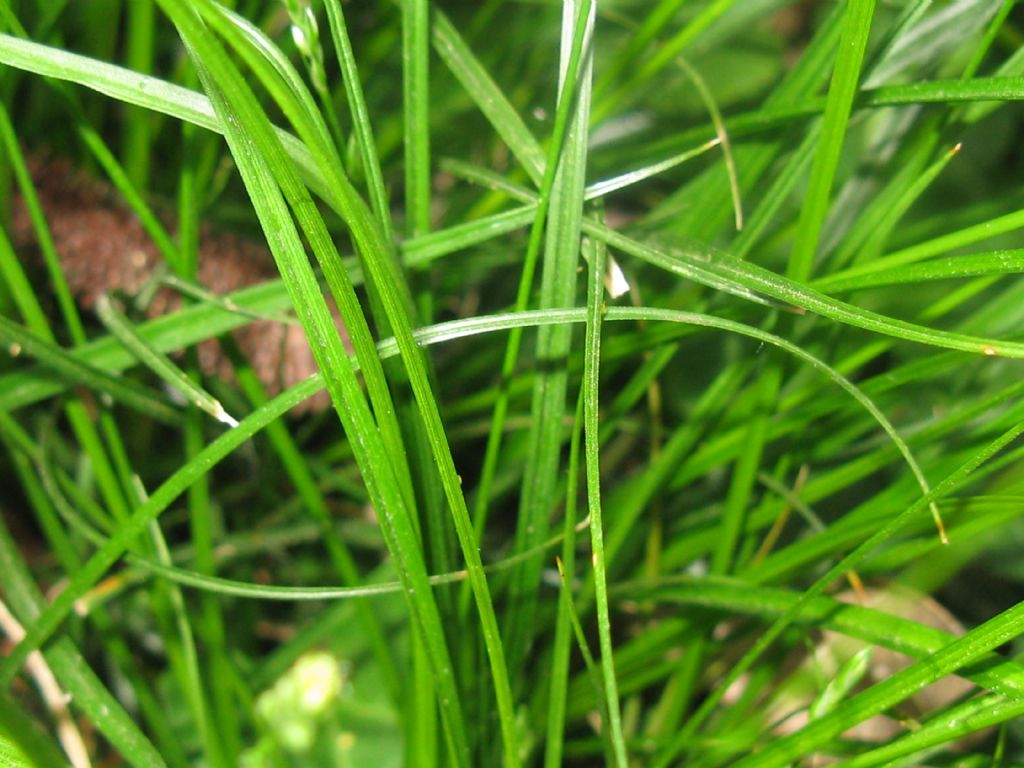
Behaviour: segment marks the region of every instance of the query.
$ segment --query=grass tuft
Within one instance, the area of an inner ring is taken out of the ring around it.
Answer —
[[[796,0],[515,3],[164,0],[40,2],[0,4],[0,342],[0,628],[8,640],[0,666],[0,751],[17,765],[247,766],[564,766],[1013,765],[1024,762],[1021,582],[1024,316],[1019,178],[1024,18],[1012,0],[809,3]]]

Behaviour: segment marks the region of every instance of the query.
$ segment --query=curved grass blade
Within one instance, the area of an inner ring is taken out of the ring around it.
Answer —
[[[844,574],[858,567],[876,547],[888,539],[921,511],[964,485],[975,471],[999,453],[1024,432],[1024,422],[1018,422],[986,445],[918,500],[877,529],[806,589],[800,599],[779,618],[770,627],[731,669],[714,692],[704,701],[671,743],[665,748],[656,764],[660,766],[668,765],[682,749],[686,747],[696,732],[720,703],[725,691],[751,667],[789,625],[794,622],[811,601],[821,595],[827,587]]]
[[[356,242],[372,286],[377,291],[400,348],[401,356],[451,510],[460,546],[470,574],[469,580],[480,617],[499,709],[506,760],[509,765],[518,765],[513,707],[507,671],[493,607],[459,481],[421,351],[412,338],[407,287],[393,260],[384,235],[345,177],[335,174],[332,178],[337,203]],[[279,154],[268,150],[264,157],[275,163],[273,171],[295,211],[326,275],[344,316],[348,319],[343,303],[349,301],[358,307],[354,294],[344,275],[338,271],[337,259],[330,256],[330,239],[305,190],[297,187],[291,170],[280,162]],[[436,681],[440,685],[439,698],[448,708],[450,716],[455,717],[460,705],[451,688],[450,665],[447,659],[438,617],[421,615],[437,632],[432,639]],[[259,138],[269,149],[276,141],[264,114],[254,110],[244,122],[251,126],[258,119],[261,133]],[[356,346],[367,377],[380,363],[361,347],[357,339]],[[421,573],[420,553],[409,551],[408,556],[415,559],[417,588],[423,589],[425,574]],[[394,413],[375,400],[374,404],[383,428]],[[244,84],[237,80],[224,93],[236,98]],[[341,168],[329,153],[323,157],[325,170]],[[421,598],[428,612],[435,611],[433,596],[428,593]],[[457,748],[460,760],[469,759],[464,746]],[[301,115],[293,114],[297,128],[302,126]],[[314,153],[327,152],[325,147],[315,146]],[[404,469],[408,465],[400,461],[396,469]],[[308,142],[315,139],[303,132]],[[414,614],[420,608],[413,604]],[[464,745],[464,735],[458,739]]]
[[[429,69],[429,22],[430,10],[426,0],[401,0],[403,125],[405,180],[406,232],[408,236],[422,235],[430,231],[430,199],[431,195],[429,121],[430,105]]]
[[[119,571],[117,583],[112,586],[106,583],[87,593],[77,601],[76,609],[83,613],[108,601],[119,591],[142,581],[147,573],[200,591],[252,600],[292,602],[360,600],[377,597],[398,595],[405,589],[401,581],[391,581],[352,586],[292,586],[255,583],[211,575],[175,565],[165,565],[146,557],[128,552],[124,557],[133,570]],[[485,566],[486,573],[497,573],[508,570],[527,559],[547,551],[566,540],[567,534],[563,532],[553,537],[532,551],[500,560]],[[69,515],[65,509],[64,518],[84,536],[101,547],[106,537],[90,526],[77,515]],[[459,570],[453,572],[430,575],[427,579],[432,586],[442,586],[466,582],[469,571]],[[316,532],[311,530],[296,532],[295,539],[303,543],[316,538]],[[587,524],[586,520],[569,527],[575,533],[582,532]],[[236,553],[246,549],[244,541],[240,541]],[[575,537],[569,536],[570,546],[576,547]],[[278,540],[282,545],[289,542]]]
[[[436,602],[427,585],[425,568],[412,518],[394,463],[403,457],[390,454],[346,356],[273,174],[257,138],[242,131],[229,131],[228,135],[237,164],[252,192],[251,196],[267,233],[278,233],[271,237],[271,246],[321,369],[328,373],[329,390],[352,445],[367,489],[379,513],[383,531],[407,585],[406,602],[431,664],[451,756],[455,765],[468,765],[469,750],[460,702],[455,689],[452,667]],[[208,79],[207,88],[217,103],[222,98],[234,98],[234,103],[221,105],[229,115],[241,106],[242,111],[237,121],[251,130],[255,121],[265,120],[248,93],[249,104],[239,99],[244,87],[226,80],[224,95],[217,93],[217,84]],[[212,60],[221,77],[227,71],[217,59],[215,49],[188,17],[190,10],[178,13],[171,11],[184,37],[196,46],[196,61]],[[267,135],[256,135],[266,145]],[[289,171],[279,165],[276,171]]]
[[[596,222],[585,220],[583,226],[584,232],[603,240],[611,246],[670,272],[712,287],[736,286],[741,296],[747,291],[763,294],[777,300],[840,322],[907,341],[990,356],[1024,358],[1024,343],[979,337],[932,329],[858,308],[827,296],[813,289],[756,265],[741,261],[710,246],[697,244],[681,247],[672,246],[670,252],[643,244]]]
[[[639,320],[689,324],[718,329],[752,338],[777,347],[821,371],[853,397],[879,424],[907,462],[920,486],[928,494],[928,485],[911,451],[894,427],[873,402],[855,385],[833,368],[802,348],[782,338],[752,326],[708,315],[645,307],[612,307],[605,310],[604,321]],[[483,332],[536,325],[584,322],[583,309],[562,309],[502,314],[449,322],[416,332],[418,343],[427,344],[457,339]],[[386,340],[379,345],[381,356],[395,353],[394,341]],[[925,505],[935,516],[939,513],[930,500]]]
[[[207,446],[190,461],[181,467],[123,522],[114,533],[71,578],[66,588],[42,611],[34,622],[27,626],[25,637],[0,664],[0,685],[8,685],[23,664],[27,655],[47,641],[74,608],[77,600],[96,584],[103,575],[162,512],[194,482],[272,421],[279,418],[292,407],[318,390],[319,380],[311,379],[288,390],[248,416],[236,428],[227,431]]]

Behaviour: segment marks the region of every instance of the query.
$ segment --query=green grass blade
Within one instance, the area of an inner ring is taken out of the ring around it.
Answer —
[[[709,246],[692,244],[688,247],[673,248],[670,253],[647,246],[596,223],[584,221],[584,231],[629,254],[681,276],[715,287],[737,288],[741,296],[747,291],[762,294],[825,317],[899,339],[989,356],[1024,357],[1024,343],[976,337],[946,331],[934,330],[858,308],[819,293],[755,265],[740,261],[724,253],[713,251]]]
[[[37,722],[30,717],[24,707],[13,701],[7,692],[1,692],[0,697],[0,764],[6,768],[41,768],[45,766],[54,766],[54,768],[68,768],[69,762]]]
[[[539,144],[508,100],[474,55],[448,19],[438,8],[432,10],[431,36],[435,50],[490,122],[534,182],[539,185],[545,172],[545,156]]]
[[[190,377],[175,364],[152,347],[135,330],[127,319],[114,305],[109,296],[103,294],[98,299],[96,305],[97,313],[109,331],[141,362],[182,395],[186,400],[212,416],[216,420],[231,427],[237,426],[238,422],[226,412],[220,402],[192,381]]]
[[[49,639],[74,608],[76,601],[84,595],[163,511],[198,478],[209,472],[216,463],[222,460],[260,430],[317,389],[316,382],[308,381],[287,391],[263,408],[252,413],[234,429],[228,431],[209,445],[191,461],[184,465],[157,489],[145,503],[136,508],[132,514],[73,577],[64,591],[48,605],[31,626],[26,627],[26,636],[0,664],[0,684],[9,684],[29,653],[38,648]]]
[[[875,5],[874,0],[851,0],[846,9],[838,55],[825,107],[821,132],[795,240],[787,269],[787,276],[798,282],[806,281],[811,274],[820,234],[826,215],[854,98],[857,91]]]
[[[571,644],[571,625],[572,597],[563,578],[563,589],[559,603],[552,648],[552,658],[545,737],[544,768],[558,768],[562,765],[565,733],[565,718],[568,690]],[[563,522],[563,546],[559,567],[561,573],[574,574],[576,549],[573,531],[576,524],[580,445],[583,426],[583,397],[581,393],[576,413],[567,466],[566,510]]]
[[[0,227],[0,275],[13,302],[29,327],[37,333],[46,333],[49,341],[53,340],[45,314],[35,296],[33,289],[5,230]]]
[[[600,663],[608,722],[607,727],[616,766],[627,768],[629,761],[624,740],[615,668],[608,594],[601,495],[600,462],[599,391],[602,316],[605,310],[604,281],[606,266],[606,255],[603,243],[591,241],[585,251],[589,256],[586,333],[584,355],[584,376],[583,380],[585,459],[596,608],[601,656]]]
[[[871,271],[857,276],[821,281],[829,293],[836,294],[868,288],[968,277],[1007,274],[1018,274],[1024,271],[1024,251],[1016,249],[985,252],[932,260],[924,263]]]
[[[992,649],[1017,637],[1024,632],[1024,604],[1018,604],[951,642],[931,655],[842,703],[830,714],[809,724],[793,735],[776,740],[758,753],[741,760],[734,765],[742,768],[780,766],[786,765],[799,756],[810,754],[813,750],[852,726],[888,708],[929,684],[976,660]]]
[[[1018,211],[1006,215],[952,232],[880,257],[869,263],[857,265],[814,281],[813,285],[827,291],[833,283],[871,274],[876,271],[899,268],[957,249],[966,247],[987,239],[1018,230],[1024,226],[1024,214]]]
[[[411,236],[426,234],[431,229],[430,216],[431,182],[429,126],[430,97],[429,84],[429,9],[426,0],[402,0],[403,115],[404,121],[406,234]]]
[[[145,188],[147,184],[152,154],[152,114],[145,110],[129,110],[122,148],[122,160],[128,177],[136,187]],[[127,20],[128,30],[125,36],[128,47],[126,59],[129,68],[135,71],[148,74],[151,70],[155,54],[154,46],[155,32],[155,6],[152,0],[142,0],[127,5]]]
[[[367,176],[371,205],[375,216],[386,232],[392,230],[387,192],[375,143],[368,109],[363,91],[340,0],[327,0],[326,5],[330,28],[340,65],[356,138],[359,146],[364,172]]]
[[[550,212],[547,216],[539,302],[540,310],[572,307],[575,302],[587,150],[592,62],[589,41],[593,33],[593,5],[588,1],[563,6],[560,88],[555,140],[547,162],[542,197],[550,190]],[[524,470],[514,548],[516,552],[531,549],[547,537],[555,498],[555,484],[559,469],[568,378],[564,363],[571,345],[570,327],[546,326],[539,329],[534,354],[542,368],[535,381],[532,397],[528,460]],[[538,560],[524,564],[510,588],[517,599],[506,617],[506,635],[512,667],[519,667],[531,639],[542,562]],[[530,272],[531,252],[539,247],[541,227],[545,226],[544,215],[539,212],[533,228],[516,307],[523,310],[532,282]],[[506,373],[518,355],[517,338],[511,338],[503,369]],[[566,125],[564,149],[560,148],[560,126]]]
[[[39,245],[46,271],[51,283],[63,321],[73,340],[80,343],[86,338],[81,318],[64,275],[40,200],[15,134],[8,111],[4,105],[0,104],[0,137],[12,166]],[[16,277],[18,292],[14,295],[31,329],[51,342],[54,338],[49,322],[43,317],[37,300],[30,290],[25,292],[27,282],[22,274]],[[4,273],[9,274],[23,271],[19,264],[4,266]],[[3,247],[4,257],[11,257],[6,242]]]
[[[130,381],[122,379],[69,354],[64,350],[0,315],[0,340],[12,354],[23,354],[37,359],[41,365],[64,379],[63,384],[76,384],[92,388],[141,413],[146,413],[168,424],[178,423],[181,412],[168,404],[165,399]]]
[[[900,652],[924,661],[957,639],[956,635],[879,610],[821,596],[809,601],[795,616],[795,621],[810,626],[819,626],[868,643]],[[797,591],[758,586],[741,579],[722,577],[696,579],[692,577],[672,577],[660,583],[638,582],[622,586],[623,594],[688,606],[701,606],[728,614],[737,614],[775,619],[791,611],[801,597]],[[983,687],[1016,700],[1024,700],[1024,667],[995,653],[988,653],[961,671],[963,676]]]
[[[664,756],[659,765],[670,759],[684,746],[720,702],[725,690],[748,669],[795,619],[809,602],[820,595],[834,581],[855,568],[880,544],[887,540],[917,514],[963,485],[976,470],[999,453],[1024,431],[1024,422],[1019,422],[1004,432],[948,475],[929,492],[877,529],[810,586],[796,603],[763,634],[749,651],[733,667],[723,680],[720,688],[716,689],[694,714],[670,746],[664,750]]]
[[[898,758],[910,756],[932,747],[942,747],[951,743],[960,743],[972,736],[998,725],[1020,718],[1024,713],[1024,703],[1017,701],[1008,702],[996,695],[966,702],[942,713],[915,731],[874,749],[842,762],[843,768],[866,768],[873,766],[894,765]],[[1002,764],[997,760],[993,764]]]

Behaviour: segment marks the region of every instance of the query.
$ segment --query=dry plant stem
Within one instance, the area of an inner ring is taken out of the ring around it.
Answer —
[[[789,499],[785,499],[785,503],[779,515],[766,535],[752,560],[752,564],[760,564],[773,549],[778,541],[786,524],[790,518],[793,506]],[[809,474],[809,466],[805,464],[800,467],[792,492],[795,497],[799,497]]]
[[[114,291],[134,296],[159,277],[165,267],[160,252],[133,213],[118,199],[115,191],[64,160],[29,155],[29,166],[69,287],[83,309],[92,309],[101,294]],[[235,340],[271,397],[318,371],[301,326],[259,318],[234,332]],[[247,286],[278,278],[276,268],[268,251],[261,243],[204,228],[200,237],[198,282],[212,293],[225,294]],[[214,338],[198,345],[199,364],[205,374],[231,381],[234,369]],[[12,217],[12,239],[21,252],[33,249],[36,238],[23,203],[16,197]],[[181,295],[169,289],[160,289],[145,310],[150,318],[180,307]],[[329,396],[323,391],[293,409],[294,414],[324,410],[329,404]],[[335,312],[338,333],[348,342],[342,323]]]
[[[69,760],[74,768],[91,768],[91,763],[85,743],[67,706],[67,696],[60,688],[53,674],[39,650],[31,652],[26,662],[26,670],[35,682],[47,707],[51,712],[55,720],[58,737]],[[0,627],[13,643],[20,643],[25,634],[24,629],[8,609],[4,602],[0,599]]]

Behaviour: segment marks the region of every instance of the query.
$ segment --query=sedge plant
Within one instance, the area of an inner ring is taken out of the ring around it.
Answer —
[[[155,0],[5,1],[0,8],[0,335],[8,354],[0,364],[0,629],[0,753],[12,766],[564,766],[1015,765],[1024,759],[1021,572],[1024,294],[1019,181],[1024,17],[1013,1],[573,0],[525,3]]]

